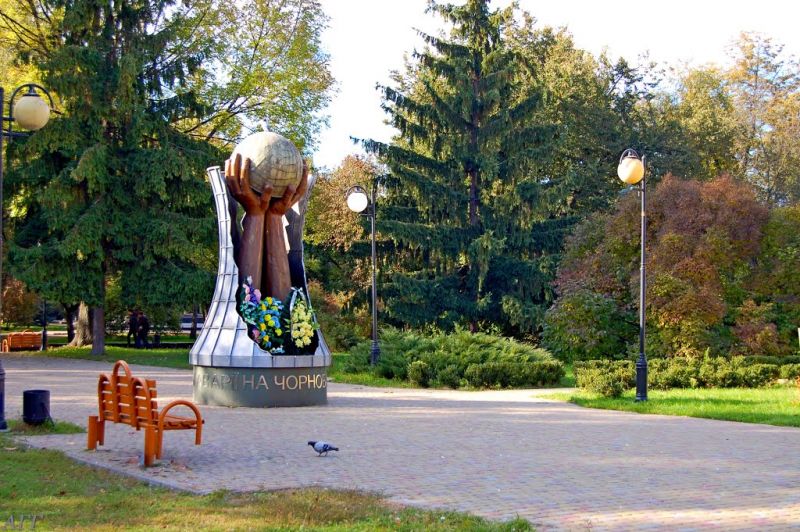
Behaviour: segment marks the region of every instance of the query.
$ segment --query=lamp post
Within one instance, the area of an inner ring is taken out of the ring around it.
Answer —
[[[645,155],[640,156],[632,149],[627,149],[621,155],[618,167],[618,176],[625,183],[629,185],[641,184],[637,187],[641,195],[641,224],[640,301],[640,307],[639,356],[636,363],[636,401],[647,401],[647,362],[645,354],[645,318],[646,262],[646,227],[647,223],[646,214],[646,159]]]
[[[370,364],[374,366],[378,362],[380,355],[380,349],[378,343],[377,306],[376,283],[376,233],[375,229],[376,219],[376,182],[373,180],[371,193],[371,197],[368,197],[367,192],[363,187],[357,185],[350,188],[346,193],[346,198],[347,204],[351,211],[358,213],[364,216],[368,216],[371,221],[371,246],[372,268],[372,292],[371,296],[372,308],[372,344],[370,358]]]
[[[28,135],[25,133],[12,131],[15,122],[23,129],[30,131],[35,131],[42,128],[48,122],[51,108],[54,105],[49,93],[42,87],[36,84],[29,83],[19,87],[12,92],[8,104],[8,116],[4,115],[5,99],[5,90],[0,86],[0,246],[0,329],[2,325],[2,256],[4,244],[3,235],[3,142],[6,137],[10,139]],[[0,431],[8,430],[4,414],[4,398],[5,372],[0,360]],[[37,89],[44,93],[50,101],[49,105],[36,93]],[[26,93],[22,95],[15,107],[14,102],[16,97],[23,89],[27,89]]]

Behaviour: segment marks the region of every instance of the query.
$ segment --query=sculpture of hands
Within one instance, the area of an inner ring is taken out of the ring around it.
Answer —
[[[272,192],[273,188],[271,184],[266,186],[260,195],[251,188],[249,176],[251,163],[249,159],[242,159],[240,154],[236,154],[235,159],[225,161],[225,177],[228,188],[232,196],[241,204],[248,215],[264,215],[268,210],[270,214],[283,215],[298,201],[303,197],[308,187],[308,165],[303,161],[302,179],[297,186],[289,185],[286,189],[282,197],[272,199]]]

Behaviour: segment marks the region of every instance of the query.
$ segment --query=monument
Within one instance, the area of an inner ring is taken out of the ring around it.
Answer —
[[[190,352],[190,361],[194,368],[194,400],[201,404],[228,406],[267,407],[319,405],[327,402],[327,368],[331,362],[331,354],[318,327],[307,289],[302,241],[305,213],[315,177],[310,178],[299,152],[291,142],[276,133],[260,132],[243,139],[226,162],[224,176],[219,166],[207,169],[218,218],[219,242],[218,273],[213,297],[203,328]],[[239,205],[245,210],[240,224]]]

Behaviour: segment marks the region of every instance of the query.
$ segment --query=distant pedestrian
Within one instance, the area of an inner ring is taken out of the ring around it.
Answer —
[[[135,310],[130,313],[129,318],[129,330],[127,336],[127,347],[131,347],[131,338],[133,337],[135,345],[137,340],[138,330],[138,312],[139,311]]]
[[[141,313],[138,318],[138,333],[136,341],[137,343],[136,348],[148,348],[148,343],[147,338],[149,333],[150,325],[149,320],[145,314]]]

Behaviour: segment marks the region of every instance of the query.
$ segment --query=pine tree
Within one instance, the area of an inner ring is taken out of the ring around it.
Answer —
[[[56,31],[58,45],[38,64],[44,83],[59,95],[62,114],[20,146],[22,162],[10,176],[8,186],[16,204],[16,227],[10,256],[14,273],[33,288],[63,303],[85,302],[93,307],[93,354],[104,352],[104,301],[109,283],[119,283],[124,302],[153,309],[173,305],[188,307],[210,291],[214,275],[199,268],[214,237],[214,225],[203,169],[212,160],[210,147],[175,131],[169,124],[201,111],[190,92],[178,90],[203,58],[202,50],[177,50],[170,45],[180,20],[170,0],[133,1],[49,0],[42,3],[44,9],[61,11],[65,14]]]
[[[538,330],[545,308],[553,297],[551,285],[564,233],[576,221],[569,208],[570,177],[543,172],[558,131],[557,125],[536,120],[537,112],[545,103],[545,92],[533,82],[520,83],[520,69],[535,69],[535,65],[524,61],[505,44],[504,32],[513,21],[511,9],[490,11],[487,0],[469,0],[462,6],[432,3],[430,9],[453,26],[448,39],[420,33],[428,47],[414,56],[416,60],[406,78],[398,79],[399,88],[383,87],[384,108],[400,134],[390,145],[367,140],[364,147],[380,156],[391,170],[384,183],[386,197],[379,200],[379,231],[387,242],[384,256],[391,255],[393,263],[383,290],[390,318],[414,326],[430,322],[445,327],[467,322],[473,330],[492,323],[501,325],[507,333],[530,334]],[[536,79],[536,71],[529,71],[528,79]]]

